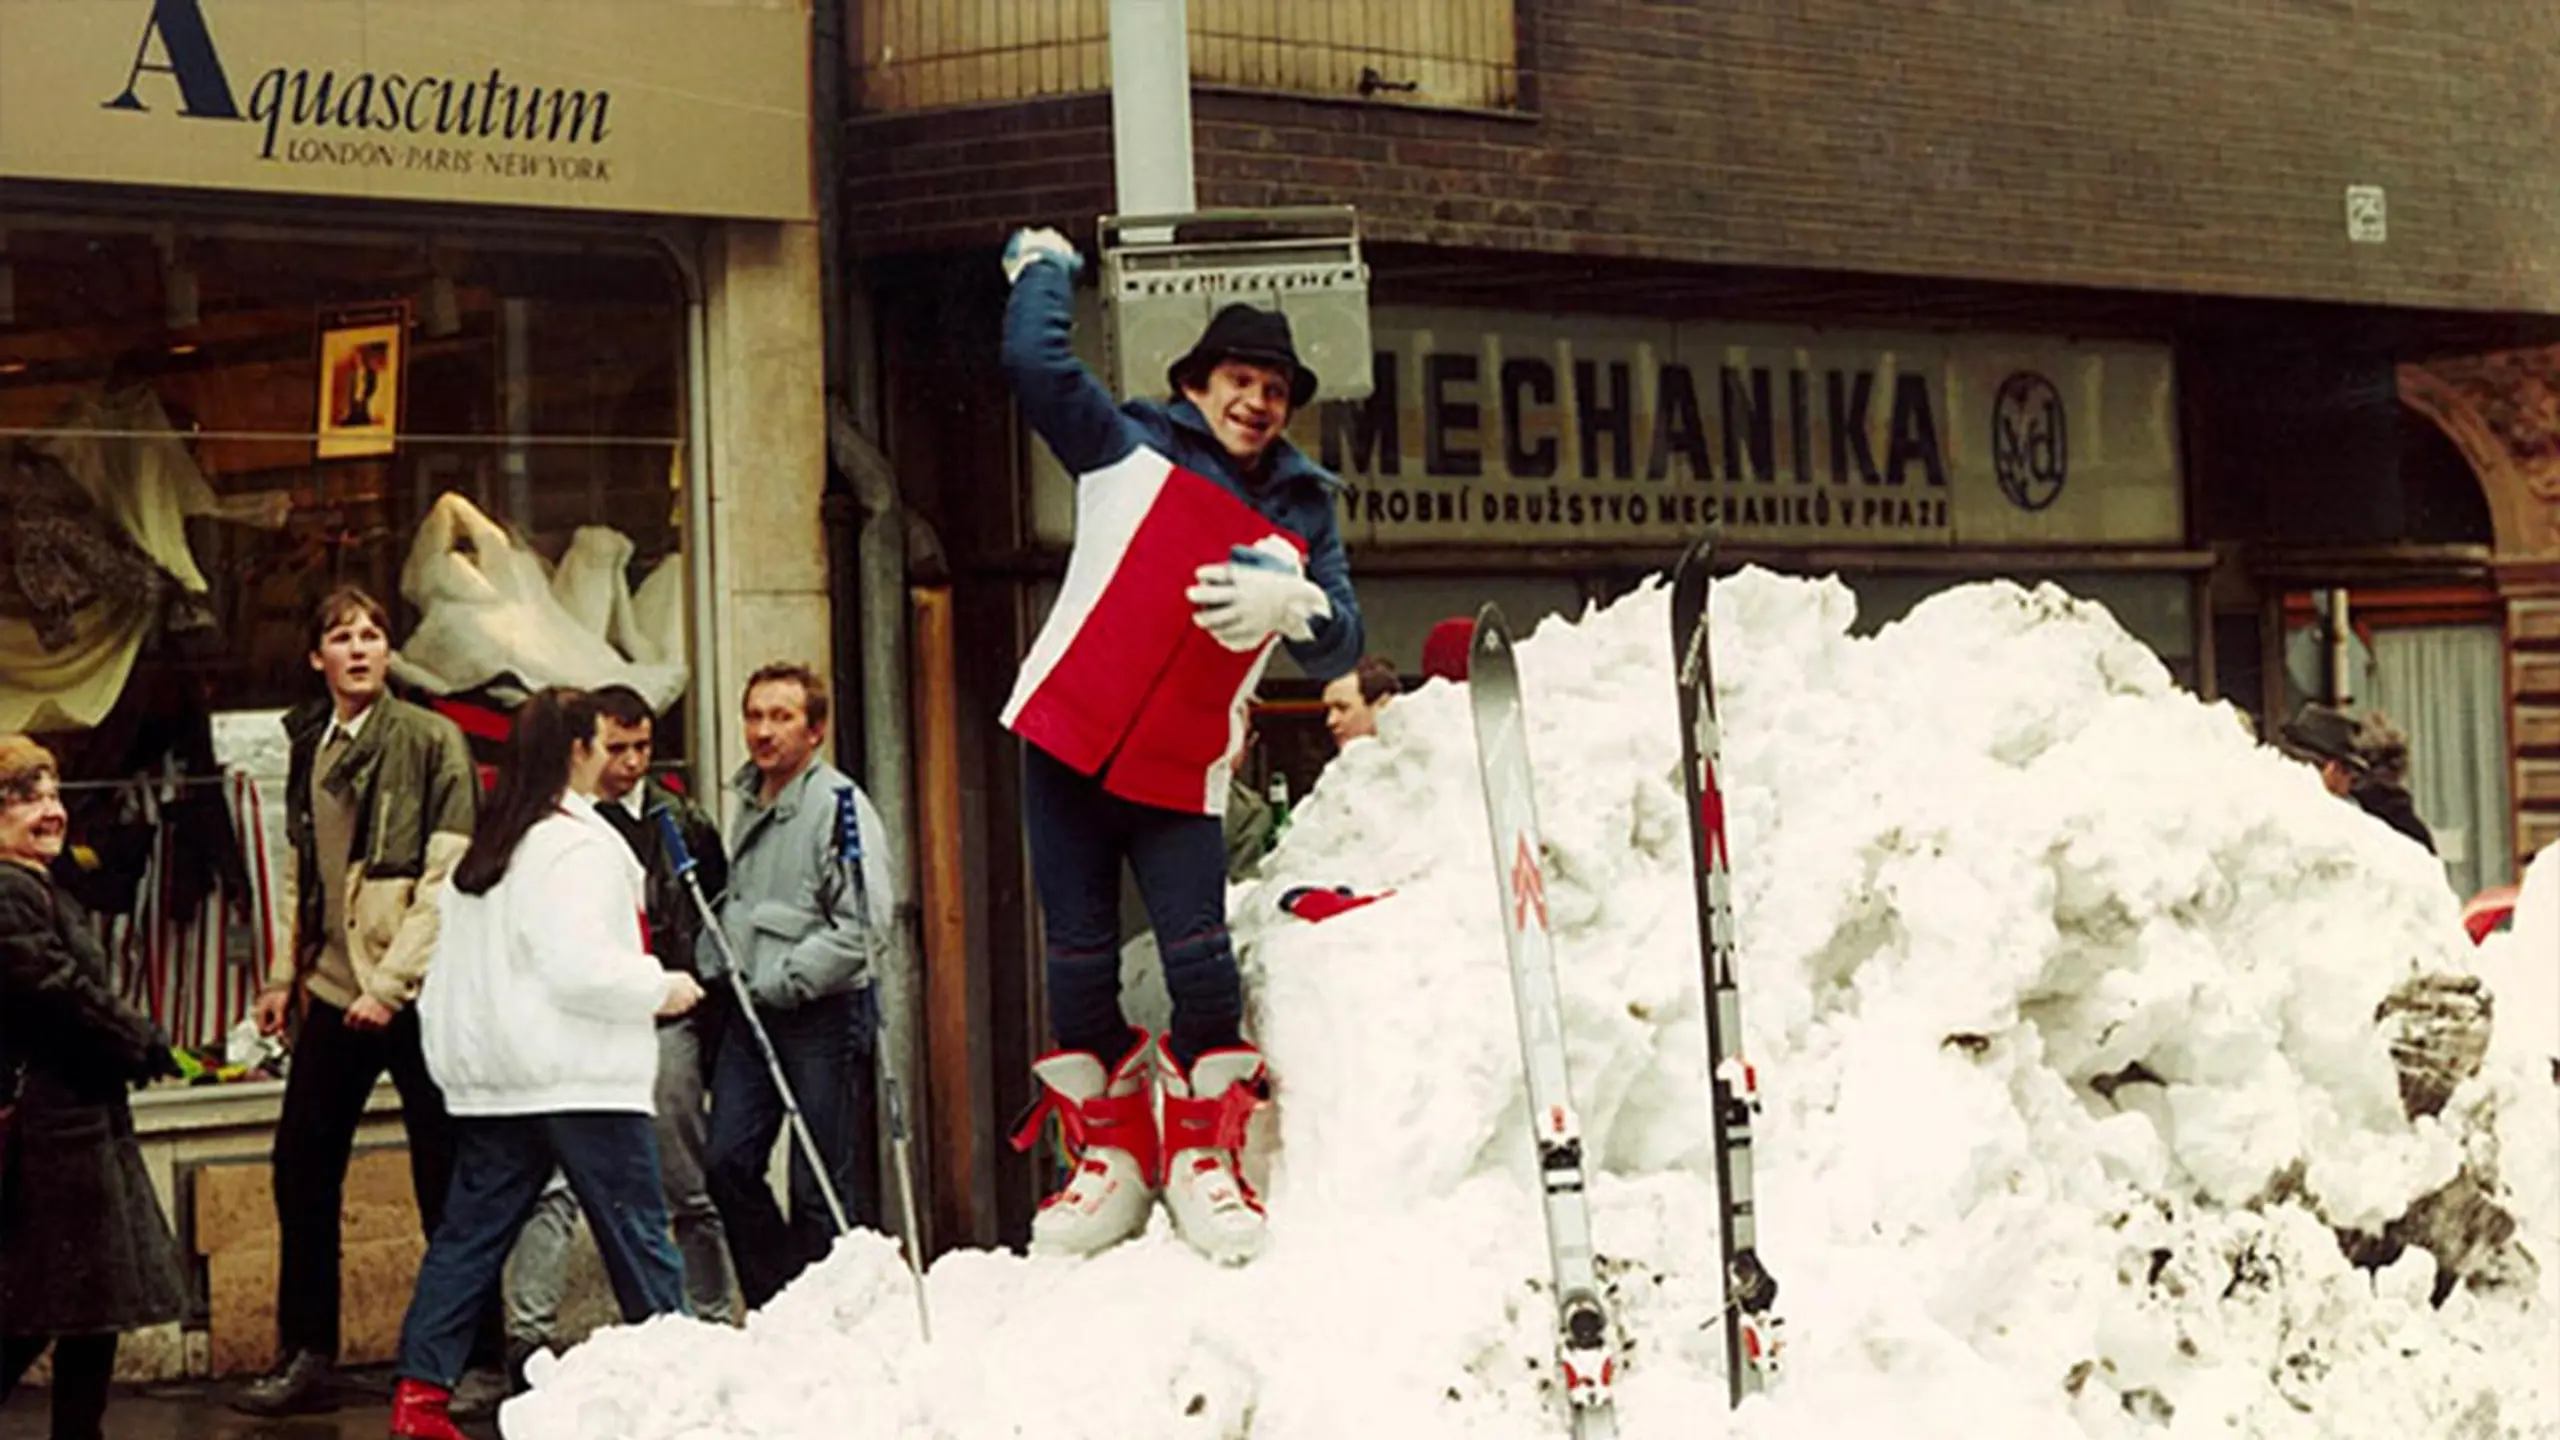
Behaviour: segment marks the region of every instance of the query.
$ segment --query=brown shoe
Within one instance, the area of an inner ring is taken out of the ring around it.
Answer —
[[[288,1355],[274,1370],[245,1386],[231,1402],[233,1410],[267,1418],[337,1410],[333,1362],[314,1351],[298,1350]]]

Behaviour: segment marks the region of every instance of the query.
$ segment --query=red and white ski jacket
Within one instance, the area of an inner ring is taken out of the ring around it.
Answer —
[[[1260,484],[1247,486],[1190,403],[1141,400],[1120,407],[1074,357],[1069,340],[1071,278],[1056,264],[1036,263],[1023,273],[1008,307],[1004,359],[1027,419],[1077,477],[1076,531],[1061,594],[1027,656],[1001,719],[1007,728],[1122,798],[1161,808],[1208,815],[1223,814],[1248,702],[1274,645],[1233,653],[1197,626],[1186,592],[1202,565],[1228,562],[1231,548],[1280,536],[1299,554],[1306,576],[1326,592],[1334,613],[1315,622],[1313,640],[1288,644],[1299,666],[1321,681],[1352,670],[1364,637],[1332,506],[1333,478],[1283,440]]]
[[[1270,654],[1270,642],[1250,652],[1231,652],[1195,624],[1185,592],[1201,565],[1226,561],[1230,548],[1281,533],[1303,555],[1304,545],[1214,483],[1145,447],[1078,481],[1076,541],[1059,597],[1023,664],[1002,719],[1008,728],[1083,774],[1103,774],[1106,790],[1142,804],[1206,814],[1223,813],[1234,755],[1241,749],[1244,710]]]

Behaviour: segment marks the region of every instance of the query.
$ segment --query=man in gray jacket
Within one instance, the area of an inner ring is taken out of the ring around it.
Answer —
[[[850,779],[816,755],[830,714],[826,682],[806,665],[770,664],[749,677],[742,712],[751,763],[732,781],[734,805],[729,883],[719,908],[721,928],[743,967],[744,984],[849,1218],[876,1227],[880,1217],[866,1168],[854,1164],[869,1132],[875,1089],[867,1062],[877,1035],[870,966],[873,935],[869,896],[888,902],[878,817]],[[834,1224],[804,1153],[791,1154],[791,1217],[785,1221],[766,1178],[768,1160],[784,1122],[783,1102],[753,1035],[737,1023],[727,1027],[713,1065],[707,1176],[747,1305],[758,1308],[833,1246]],[[865,856],[858,878],[837,861],[838,794],[854,794]],[[725,960],[708,934],[698,951],[706,978],[725,976]],[[724,982],[714,992],[734,996]]]

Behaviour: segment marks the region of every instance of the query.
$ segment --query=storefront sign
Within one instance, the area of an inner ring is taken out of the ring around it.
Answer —
[[[1380,546],[1487,542],[1664,544],[1713,526],[1738,539],[1801,544],[1906,545],[2184,542],[2172,357],[2166,346],[2082,344],[2034,337],[1942,336],[1380,307],[1373,316],[1377,389],[1365,402],[1320,404],[1292,425],[1292,436],[1347,481],[1340,513],[1351,544]]]
[[[793,0],[19,0],[0,0],[0,177],[745,218],[806,219],[812,214],[807,101],[808,14]]]

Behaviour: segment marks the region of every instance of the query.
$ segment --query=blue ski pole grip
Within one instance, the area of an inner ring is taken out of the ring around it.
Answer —
[[[658,824],[664,843],[677,877],[681,881],[696,869],[697,862],[691,854],[671,808],[662,804],[652,809],[649,814]]]
[[[861,849],[855,792],[850,786],[836,790],[837,811],[835,836],[837,857],[840,863],[857,865],[861,857]]]

